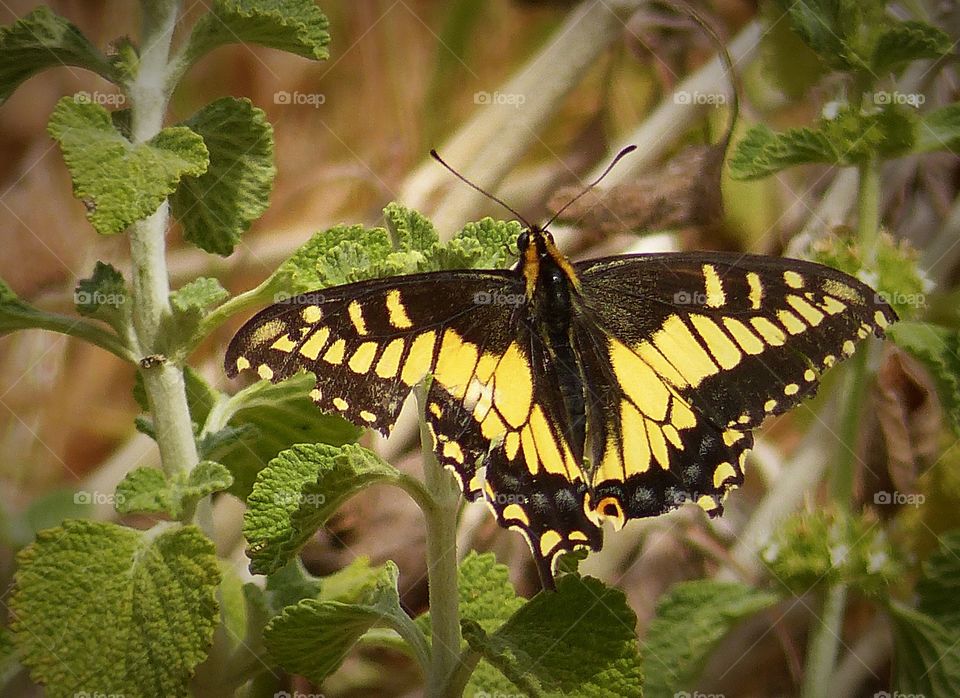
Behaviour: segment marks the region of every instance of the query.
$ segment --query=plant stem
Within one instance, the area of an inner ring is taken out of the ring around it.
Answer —
[[[456,541],[456,530],[459,506],[460,490],[453,476],[438,463],[433,450],[433,439],[426,424],[425,415],[427,387],[418,390],[418,400],[421,416],[420,422],[421,444],[425,485],[433,500],[434,506],[423,509],[426,525],[427,560],[432,646],[431,662],[428,673],[426,691],[427,698],[455,698],[446,692],[447,681],[454,675],[459,663],[461,640],[459,620],[458,575]]]
[[[9,312],[0,325],[0,331],[7,332],[18,329],[43,329],[79,338],[104,349],[125,361],[136,364],[137,357],[117,334],[91,322],[80,320],[75,317],[42,311],[31,308],[14,318],[15,311]]]
[[[880,170],[878,162],[874,157],[858,166],[858,233],[859,243],[863,252],[863,264],[865,269],[874,269],[876,262],[876,254],[880,225]]]
[[[151,216],[132,225],[130,229],[133,299],[133,321],[138,351],[142,356],[162,354],[162,322],[169,314],[169,283],[166,262],[165,237],[168,220],[168,206],[165,201]],[[158,0],[153,2],[142,2],[142,51],[137,75],[129,89],[131,100],[131,139],[136,144],[148,141],[161,130],[171,87],[168,83],[168,61],[172,36],[179,12],[179,2],[175,0]],[[142,369],[145,389],[153,417],[163,470],[170,476],[190,470],[199,461],[188,407],[182,369],[168,361],[161,361],[159,365]]]
[[[824,601],[821,624],[812,634],[801,691],[801,698],[825,698],[831,695],[830,682],[840,642],[847,590],[847,585],[840,583],[827,589]]]

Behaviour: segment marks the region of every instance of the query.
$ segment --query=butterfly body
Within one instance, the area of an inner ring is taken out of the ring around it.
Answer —
[[[518,237],[519,264],[512,270],[453,270],[371,280],[321,290],[263,310],[239,331],[227,352],[225,367],[231,376],[248,367],[274,382],[304,369],[315,373],[318,385],[311,395],[319,407],[388,434],[410,389],[432,374],[423,409],[438,460],[457,474],[467,499],[484,498],[501,524],[526,536],[546,587],[550,585],[557,555],[582,546],[597,550],[602,546],[602,521],[611,520],[617,528],[634,518],[658,515],[691,500],[716,516],[728,491],[742,483],[745,455],[753,443],[751,431],[768,415],[782,413],[814,392],[821,372],[852,352],[855,342],[896,320],[896,315],[869,287],[839,271],[804,261],[726,253],[685,253],[618,256],[572,263],[556,248],[550,233],[532,226]]]

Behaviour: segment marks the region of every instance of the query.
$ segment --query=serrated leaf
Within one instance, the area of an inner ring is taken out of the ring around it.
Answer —
[[[786,168],[801,164],[820,162],[835,162],[840,158],[824,132],[806,128],[792,129],[782,133],[775,133],[765,125],[759,124],[752,127],[743,139],[738,142],[730,163],[731,174],[735,179],[748,180],[762,178]]]
[[[185,239],[208,252],[228,257],[251,224],[266,210],[276,171],[274,164],[273,130],[263,111],[253,106],[250,100],[226,97],[207,105],[183,124],[202,137],[209,152],[210,163],[205,173],[198,177],[185,177],[171,199],[171,211],[183,226]]]
[[[439,237],[431,221],[421,214],[398,203],[394,202],[387,205],[383,211],[387,227],[393,239],[395,248],[400,251],[426,253],[439,244]]]
[[[930,152],[944,150],[955,151],[960,148],[960,103],[953,103],[937,109],[922,116],[918,124],[916,148],[917,152]]]
[[[249,544],[250,569],[253,573],[268,574],[285,565],[348,497],[372,483],[397,481],[398,471],[371,452],[356,445],[338,447],[304,443],[280,452],[259,475],[247,501],[248,509],[244,517],[243,532]]]
[[[523,227],[515,221],[497,221],[488,217],[479,221],[466,224],[462,230],[445,245],[439,246],[431,257],[431,267],[437,269],[482,268],[502,268],[508,266],[516,258],[516,241]]]
[[[117,487],[115,500],[117,511],[122,514],[137,512],[168,515],[173,518],[180,518],[187,507],[192,506],[200,499],[215,492],[226,490],[231,486],[233,479],[228,470],[221,464],[210,461],[201,461],[187,473],[182,473],[169,480],[162,471],[153,468],[141,467],[129,472]]]
[[[330,39],[327,19],[312,0],[215,0],[211,12],[203,16],[194,27],[189,40],[187,54],[191,62],[196,61],[200,56],[218,46],[230,43],[252,43],[289,52],[308,59],[319,60],[326,59],[329,54],[326,47]]]
[[[127,323],[129,315],[128,298],[125,281],[121,273],[113,265],[98,261],[90,278],[79,280],[74,292],[74,300],[78,312],[82,315],[99,319],[109,324],[120,332]]]
[[[302,675],[315,683],[320,683],[341,665],[348,652],[366,631],[375,626],[397,627],[409,621],[400,605],[397,584],[398,572],[395,563],[387,562],[378,572],[375,585],[365,590],[354,603],[330,600],[306,599],[286,609],[269,623],[264,636],[266,646],[272,658],[289,672]]]
[[[299,557],[295,556],[285,565],[267,576],[266,589],[270,606],[277,612],[288,606],[292,606],[307,598],[319,598],[322,585],[322,580],[307,571]],[[363,560],[363,565],[369,561],[365,558],[357,558],[344,569],[353,567],[357,559]]]
[[[757,590],[739,583],[728,583],[709,580],[698,580],[676,584],[658,603],[656,616],[649,628],[644,643],[644,670],[646,678],[645,690],[649,696],[671,696],[678,690],[693,689],[702,669],[714,648],[737,622],[773,605],[778,600],[775,595]]]
[[[960,434],[960,357],[960,331],[927,323],[915,322],[900,322],[888,328],[888,336],[899,346],[923,363],[930,372],[937,386],[937,394],[955,432]]]
[[[104,56],[93,46],[76,26],[54,13],[47,7],[40,7],[8,27],[0,28],[0,105],[8,98],[21,83],[36,73],[48,68],[60,67],[65,65],[82,67],[97,73],[109,81],[117,82],[119,76]]]
[[[926,560],[923,566],[923,576],[917,584],[916,593],[919,599],[917,610],[935,619],[954,634],[960,636],[960,606],[956,603],[960,595],[960,530],[954,530],[939,536],[940,548]]]
[[[870,12],[855,0],[806,0],[799,2],[779,1],[778,6],[787,14],[792,28],[810,48],[814,50],[826,65],[838,70],[864,70],[867,66],[859,51],[860,35],[863,27],[870,24],[864,16],[864,11]]]
[[[198,176],[207,169],[208,153],[201,137],[186,127],[165,128],[148,142],[134,145],[116,130],[107,111],[97,104],[79,103],[65,97],[57,103],[48,125],[48,132],[60,145],[67,167],[70,172],[75,196],[85,202],[88,219],[100,234],[114,234],[154,213],[168,195],[172,193],[183,176]]]
[[[931,696],[945,696],[960,695],[960,654],[955,650],[959,639],[955,628],[950,631],[933,618],[892,600],[889,609],[893,625],[894,647],[894,676],[892,687],[897,693]]]
[[[214,595],[220,576],[213,544],[196,527],[168,528],[157,533],[143,532],[110,524],[90,521],[74,521],[40,533],[36,542],[21,552],[12,605],[15,616],[13,627],[17,647],[34,680],[45,685],[49,696],[75,696],[79,690],[90,693],[142,695],[146,685],[154,695],[186,696],[189,676],[206,655],[216,623],[217,605]]]
[[[598,579],[565,575],[559,579],[556,593],[541,593],[524,605],[495,633],[487,633],[476,621],[463,622],[464,636],[471,648],[496,667],[517,686],[532,695],[563,694],[597,698],[611,696],[638,697],[642,695],[643,678],[635,633],[636,618],[621,591],[605,587]]]
[[[211,450],[206,457],[226,465],[235,479],[229,492],[245,500],[252,489],[258,473],[279,453],[295,444],[306,443],[327,444],[335,446],[356,442],[363,430],[339,416],[321,413],[307,394],[315,387],[315,377],[311,374],[299,374],[277,384],[260,381],[242,390],[231,398],[232,416],[226,426],[244,431],[235,434],[236,440],[228,439],[224,446]]]
[[[917,21],[906,21],[894,25],[879,36],[870,61],[872,70],[875,74],[880,75],[902,68],[907,62],[923,59],[936,59],[946,55],[950,52],[953,42],[947,34],[932,25]]]

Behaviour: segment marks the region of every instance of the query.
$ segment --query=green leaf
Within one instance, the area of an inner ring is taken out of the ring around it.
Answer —
[[[761,178],[795,165],[818,162],[832,163],[839,159],[839,154],[834,149],[825,133],[809,128],[792,129],[782,133],[774,133],[767,125],[759,124],[750,128],[744,138],[738,142],[730,163],[731,174],[735,179],[748,180]]]
[[[267,576],[266,589],[270,606],[278,612],[288,606],[292,606],[307,598],[319,598],[322,585],[321,578],[314,576],[307,571],[299,557],[294,557],[285,565]],[[368,559],[360,556],[350,563],[344,570],[354,568],[355,564],[368,568]],[[361,582],[355,586],[362,586]]]
[[[859,3],[855,0],[806,0],[799,2],[780,0],[777,5],[785,11],[794,30],[808,46],[816,52],[824,63],[832,68],[842,70],[863,70],[867,66],[858,49],[862,41],[860,35],[862,28],[871,24],[865,21],[864,13],[870,11],[863,6],[871,3]]]
[[[171,315],[164,319],[161,349],[173,360],[179,362],[184,359],[182,347],[192,339],[208,309],[228,298],[229,294],[215,278],[199,277],[170,294]]]
[[[439,244],[439,237],[431,221],[420,213],[395,202],[387,205],[383,211],[389,233],[397,250],[407,252],[418,252],[425,255]]]
[[[349,603],[335,600],[306,599],[286,609],[269,623],[265,633],[265,643],[272,658],[287,671],[304,676],[314,683],[320,683],[340,666],[350,650],[365,632],[374,626],[405,627],[409,620],[400,605],[397,584],[398,571],[394,563],[388,561],[378,572],[374,585],[359,590],[355,601]]]
[[[960,434],[960,357],[960,331],[927,323],[915,322],[899,322],[887,329],[888,335],[896,344],[919,360],[930,372],[937,386],[938,396],[955,432]]]
[[[960,530],[954,530],[939,536],[940,548],[926,560],[923,566],[923,576],[917,584],[916,593],[919,598],[918,611],[938,620],[944,627],[950,629],[953,634],[960,635],[960,608],[957,603],[960,593]]]
[[[75,696],[79,690],[91,693],[142,695],[146,686],[154,695],[186,696],[188,677],[204,658],[211,641],[218,611],[214,593],[220,577],[213,544],[196,527],[166,527],[143,532],[106,523],[87,521],[72,521],[40,533],[36,542],[19,553],[16,587],[11,604],[15,617],[12,625],[18,650],[33,679],[46,687],[47,696]]]
[[[289,52],[308,59],[319,60],[326,59],[329,54],[326,47],[330,39],[327,19],[312,0],[214,0],[212,11],[202,17],[193,28],[187,49],[188,60],[193,63],[203,54],[219,46],[231,43],[252,43]]]
[[[953,103],[930,112],[921,117],[918,126],[916,148],[917,152],[931,152],[944,150],[953,151],[960,149],[960,103]]]
[[[945,696],[960,695],[960,654],[956,650],[956,645],[959,640],[955,627],[951,632],[935,619],[892,600],[889,607],[893,626],[894,648],[894,678],[892,688],[899,693],[930,696]]]
[[[18,305],[23,305],[23,303],[18,296],[10,287],[6,282],[0,279],[0,306],[9,305],[13,306]]]
[[[464,635],[471,648],[496,667],[519,688],[531,695],[564,694],[598,698],[608,696],[640,697],[643,679],[635,632],[636,619],[622,592],[604,586],[599,580],[566,575],[559,579],[556,593],[540,593],[523,606],[496,632],[488,634],[478,622],[466,620],[462,623]]]
[[[173,518],[180,518],[188,507],[192,507],[201,498],[216,492],[228,489],[233,482],[233,478],[224,466],[213,461],[202,461],[187,473],[178,474],[171,481],[157,468],[141,467],[131,471],[117,487],[116,496],[116,508],[119,513],[141,512],[155,514],[166,514]]]
[[[57,103],[48,125],[49,134],[58,141],[73,182],[74,194],[87,205],[87,217],[100,234],[114,234],[154,213],[168,195],[172,193],[183,176],[203,174],[208,164],[208,153],[201,137],[186,127],[165,128],[148,142],[134,146],[116,130],[107,111],[95,104],[78,103],[69,98],[63,98]]]
[[[879,76],[902,68],[907,62],[923,59],[937,59],[948,54],[952,47],[952,41],[948,35],[939,29],[926,23],[917,21],[907,21],[893,25],[879,36],[870,60],[872,71]]]
[[[758,591],[743,584],[704,580],[676,583],[658,603],[655,618],[649,628],[644,644],[644,671],[646,678],[645,691],[652,696],[667,696],[684,689],[692,690],[710,654],[736,623],[776,603],[777,597],[772,594]]]
[[[78,312],[82,315],[95,318],[106,322],[122,333],[129,322],[130,312],[126,284],[121,273],[112,265],[98,261],[90,278],[80,280],[75,288],[74,299]]]
[[[257,475],[279,452],[301,443],[328,444],[338,446],[356,441],[363,430],[339,416],[321,413],[307,394],[316,386],[313,374],[299,374],[277,384],[260,381],[240,391],[230,399],[228,427],[237,430],[223,445],[210,451],[206,456],[227,466],[235,481],[229,492],[245,500],[250,493]]]
[[[205,173],[198,177],[185,177],[171,199],[171,211],[183,226],[185,238],[207,252],[228,256],[252,222],[260,216],[268,206],[269,196],[276,173],[274,163],[273,130],[264,112],[253,106],[250,100],[226,97],[207,105],[183,124],[202,137],[209,152],[210,163]]]
[[[269,574],[286,564],[349,496],[372,483],[397,481],[399,472],[371,452],[358,446],[348,445],[339,448],[321,444],[303,443],[282,451],[261,472],[247,500],[248,509],[244,517],[243,532],[249,544],[250,570],[255,573]]]
[[[479,221],[466,224],[462,230],[445,245],[438,247],[429,260],[430,267],[436,269],[481,268],[502,268],[508,266],[516,257],[516,240],[523,228],[517,221],[497,221],[488,217]]]
[[[45,69],[66,66],[76,66],[88,69],[110,81],[117,82],[119,77],[109,62],[87,39],[78,28],[46,7],[40,7],[8,27],[0,28],[0,105],[6,100],[24,80]]]

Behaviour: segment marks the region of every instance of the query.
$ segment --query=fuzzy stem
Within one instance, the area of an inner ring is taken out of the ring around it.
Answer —
[[[820,625],[812,634],[801,691],[801,698],[825,698],[832,695],[830,682],[840,643],[847,591],[846,584],[837,584],[826,591]]]
[[[432,653],[425,694],[430,698],[455,698],[447,694],[446,685],[457,669],[460,657],[461,637],[459,619],[458,576],[456,538],[456,530],[459,507],[460,491],[455,478],[438,463],[433,450],[433,439],[426,425],[425,414],[427,390],[425,386],[418,393],[418,401],[421,415],[420,426],[425,486],[432,498],[434,506],[423,509],[426,525],[427,559],[432,646]]]
[[[137,349],[142,356],[162,354],[163,339],[161,333],[163,319],[170,314],[169,285],[166,261],[165,238],[169,212],[168,205],[165,201],[151,216],[132,225],[129,230],[132,263],[133,319]],[[171,87],[168,82],[168,62],[172,36],[178,17],[180,3],[176,0],[142,2],[142,51],[138,73],[129,89],[131,100],[131,139],[136,144],[147,142],[161,130]],[[182,368],[168,361],[162,361],[157,365],[141,368],[145,389],[156,429],[156,436],[164,472],[170,476],[190,470],[199,461],[187,402]],[[199,517],[204,520],[209,513],[208,507],[204,507]]]
[[[858,233],[859,243],[863,252],[863,263],[865,268],[871,269],[875,268],[877,247],[880,225],[880,168],[877,160],[872,158],[858,166],[859,181],[858,186]]]

